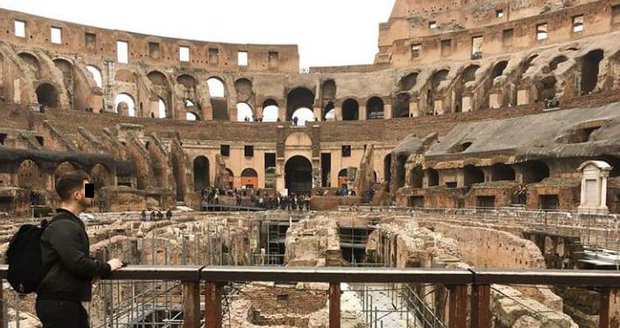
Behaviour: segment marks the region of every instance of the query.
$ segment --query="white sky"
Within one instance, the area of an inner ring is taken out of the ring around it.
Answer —
[[[236,43],[283,44],[297,44],[300,50],[300,67],[366,64],[371,64],[377,51],[379,22],[387,22],[395,0],[235,0],[203,1],[177,0],[173,1],[89,0],[0,0],[0,7],[46,17],[105,28],[185,39]]]

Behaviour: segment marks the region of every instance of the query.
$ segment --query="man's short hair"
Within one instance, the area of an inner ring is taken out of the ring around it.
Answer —
[[[59,196],[62,201],[66,201],[70,199],[72,194],[76,191],[83,189],[83,184],[85,180],[89,180],[89,176],[84,172],[79,170],[77,171],[72,171],[62,174],[58,180],[56,184],[55,189]]]

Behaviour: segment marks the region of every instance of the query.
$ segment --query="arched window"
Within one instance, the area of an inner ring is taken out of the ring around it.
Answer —
[[[220,79],[216,78],[210,78],[207,80],[208,90],[209,88],[209,93],[211,97],[217,97],[221,98],[225,97],[225,88],[224,84]]]
[[[136,116],[135,109],[135,104],[134,100],[132,96],[126,93],[120,93],[122,94],[118,94],[115,98],[115,112],[117,113],[121,113],[126,110],[127,115],[132,117]]]
[[[246,103],[238,103],[237,106],[237,121],[240,122],[253,122],[254,120],[254,114],[252,108]]]
[[[87,65],[89,66],[86,66],[87,70],[92,76],[95,82],[98,87],[102,87],[103,85],[102,73],[101,72],[97,67],[91,65]]]

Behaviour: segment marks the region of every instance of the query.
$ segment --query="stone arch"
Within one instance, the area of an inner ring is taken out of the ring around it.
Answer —
[[[333,101],[329,101],[324,107],[323,112],[323,120],[334,120],[336,115],[335,116],[336,112],[335,107]]]
[[[219,121],[230,121],[230,116],[228,110],[227,91],[226,86],[224,82],[221,78],[213,76],[207,79],[207,84],[209,92],[210,98],[210,102],[212,109],[213,119]]]
[[[366,105],[367,111],[367,119],[383,119],[384,117],[384,105],[383,100],[379,97],[373,97],[369,99],[368,100]]]
[[[436,96],[438,93],[439,87],[442,81],[446,79],[449,73],[449,69],[442,69],[435,72],[432,76],[430,80],[430,84],[427,90],[426,98],[427,108],[427,113],[435,113],[434,109],[435,105]],[[449,108],[444,108],[444,112],[449,112]]]
[[[534,161],[529,161],[518,164],[521,168],[522,172],[522,179],[523,183],[527,184],[532,183],[537,183],[550,176],[550,171],[549,167],[545,162],[538,160],[532,160]]]
[[[210,164],[209,159],[205,156],[199,156],[194,159],[193,164],[194,188],[196,190],[201,190],[206,188],[210,186]]]
[[[255,116],[254,111],[250,105],[244,102],[241,102],[237,104],[237,121],[240,122],[253,122],[255,118]]]
[[[311,137],[307,134],[303,132],[294,132],[290,134],[289,134],[285,140],[285,146],[310,146],[312,145],[312,141]]]
[[[168,79],[165,74],[159,71],[155,70],[153,70],[147,74],[147,77],[150,81],[153,86],[157,86],[166,88],[169,86]]]
[[[245,78],[241,78],[236,80],[234,84],[235,89],[236,93],[237,102],[243,102],[247,103],[249,102],[253,102],[254,95],[253,90],[253,83],[249,79]]]
[[[508,165],[501,163],[496,163],[490,167],[491,175],[491,181],[514,181],[515,179],[515,172],[513,168]]]
[[[168,106],[166,102],[162,97],[158,97],[158,118],[168,118]]]
[[[261,120],[263,122],[277,122],[279,118],[279,109],[278,104],[275,100],[271,99],[269,99],[263,102],[263,108]]]
[[[103,187],[112,185],[113,181],[112,176],[108,168],[102,164],[98,163],[98,164],[94,165],[90,171],[90,180],[95,186],[95,190],[98,190]]]
[[[581,81],[580,86],[581,94],[588,94],[595,91],[596,87],[598,83],[598,77],[600,69],[600,63],[604,57],[604,53],[602,49],[597,49],[589,52],[581,59]]]
[[[240,182],[241,186],[245,186],[247,188],[258,188],[259,186],[259,182],[258,175],[257,171],[252,168],[245,168],[241,173],[240,178]]]
[[[58,108],[60,104],[59,101],[59,94],[57,89],[52,85],[48,83],[42,83],[37,87],[36,92],[37,98],[37,102],[41,105],[52,108]]]
[[[17,170],[18,181],[17,185],[22,188],[32,190],[46,190],[46,175],[44,171],[35,161],[30,159],[26,159],[21,162]]]
[[[115,98],[115,106],[114,108],[116,113],[123,115],[132,116],[130,117],[136,116],[135,103],[134,97],[128,93],[119,93]]]
[[[324,121],[328,112],[334,108],[334,102],[336,101],[337,89],[337,85],[333,79],[328,79],[322,83],[321,88],[322,114]]]
[[[230,168],[226,168],[226,170],[228,174],[228,178],[229,188],[234,188],[234,177],[235,177],[233,172]]]
[[[413,72],[406,75],[401,78],[398,84],[400,92],[401,91],[409,91],[417,84],[417,80],[419,73],[417,72]]]
[[[297,155],[290,158],[286,161],[285,168],[285,187],[289,190],[289,194],[307,194],[309,195],[312,189],[312,162],[305,157]]]
[[[545,73],[549,73],[555,71],[560,63],[566,62],[569,59],[564,55],[559,55],[552,59],[550,63],[549,64],[548,68]]]
[[[186,90],[195,90],[196,88],[196,80],[192,75],[188,74],[182,74],[177,77],[177,82],[178,84],[183,86]]]
[[[479,168],[472,165],[466,165],[463,169],[464,180],[464,184],[466,187],[470,187],[474,184],[478,183],[482,183],[485,181],[484,172]]]
[[[97,67],[93,65],[87,65],[86,68],[87,70],[90,74],[94,81],[96,86],[100,88],[104,87],[103,86],[103,76],[100,69]]]
[[[60,70],[63,76],[63,81],[65,88],[69,90],[73,90],[75,77],[73,64],[70,62],[62,58],[57,58],[53,60],[54,65]]]
[[[463,111],[463,105],[462,100],[464,92],[466,87],[466,83],[473,81],[475,81],[476,77],[476,73],[480,67],[479,65],[468,65],[463,71],[458,82],[453,89],[454,99],[453,98],[454,106],[454,112],[458,113]]]
[[[293,89],[288,93],[287,98],[287,120],[292,120],[294,114],[298,109],[302,108],[306,108],[312,110],[314,102],[314,93],[307,88],[303,87],[298,87]]]
[[[358,102],[354,99],[350,98],[344,101],[342,105],[342,120],[344,121],[348,121],[359,120],[359,106]]]
[[[201,119],[199,114],[193,111],[187,111],[186,114],[186,120],[189,121],[200,121]]]
[[[491,80],[493,80],[498,77],[503,75],[504,72],[508,65],[508,61],[506,59],[495,64],[492,70]]]
[[[22,52],[18,54],[18,56],[26,66],[36,79],[40,78],[40,70],[41,68],[39,60],[36,56],[30,53],[26,52]]]

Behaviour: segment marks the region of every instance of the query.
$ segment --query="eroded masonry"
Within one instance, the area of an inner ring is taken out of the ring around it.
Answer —
[[[119,256],[137,264],[172,264],[278,266],[353,266],[535,269],[614,268],[620,256],[611,250],[620,250],[617,223],[620,201],[620,0],[580,0],[430,1],[396,0],[391,16],[379,26],[378,52],[372,65],[300,68],[297,45],[251,45],[177,39],[92,27],[0,9],[0,216],[7,217],[0,230],[4,243],[28,217],[46,216],[60,202],[53,189],[58,175],[76,169],[87,171],[96,187],[94,212],[100,212],[89,227],[93,255],[104,259]],[[388,327],[442,327],[448,324],[448,288],[439,284],[349,285],[343,291],[341,313],[344,327],[366,327],[380,322]],[[276,326],[327,327],[327,284],[269,284],[250,282],[225,286],[229,300],[224,310],[232,327]],[[493,285],[491,307],[496,327],[594,327],[598,325],[600,289]],[[113,318],[133,327],[148,322],[179,324],[183,314],[177,303],[183,294],[174,283],[145,282],[128,284],[100,283],[90,311],[104,327]],[[36,321],[28,299],[8,303],[8,317]],[[152,209],[174,209],[173,220],[149,220]],[[218,209],[257,211],[210,214],[202,211]]]

